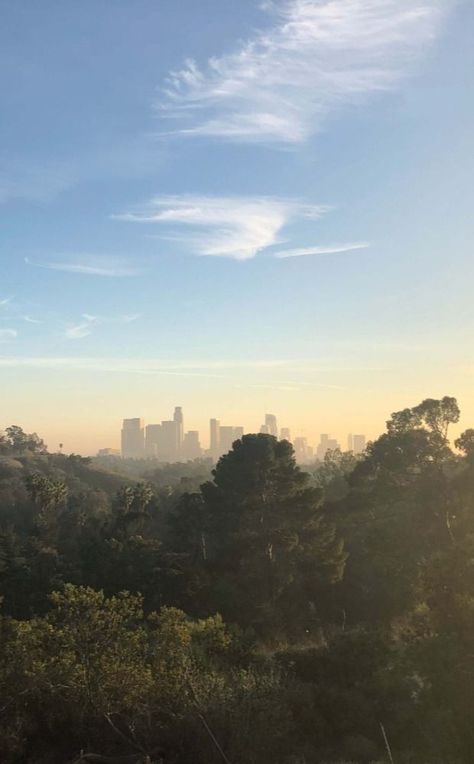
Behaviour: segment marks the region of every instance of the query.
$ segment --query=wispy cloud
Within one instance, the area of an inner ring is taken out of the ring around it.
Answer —
[[[9,329],[0,329],[0,342],[3,342],[15,339],[18,335],[18,332],[16,330],[8,328]]]
[[[337,244],[326,246],[317,246],[284,250],[274,253],[274,257],[280,259],[291,258],[314,255],[322,255],[343,253],[366,249],[371,245],[367,242],[360,242],[358,243]]]
[[[0,299],[0,308],[6,307],[12,302],[13,298],[14,297],[10,296],[5,298]]]
[[[80,256],[75,260],[71,260],[39,262],[33,261],[27,257],[23,258],[28,265],[46,269],[74,274],[102,276],[111,277],[126,277],[139,275],[143,271],[123,258],[85,254]]]
[[[64,336],[68,339],[75,340],[84,338],[88,336],[92,333],[93,325],[95,322],[95,317],[84,315],[84,321],[77,324],[69,326],[64,332]]]
[[[230,360],[226,359],[214,360],[188,359],[180,360],[171,360],[151,358],[102,358],[80,357],[36,357],[0,356],[0,368],[34,368],[40,370],[52,370],[77,371],[146,374],[164,374],[188,376],[207,376],[235,380],[236,372],[271,373],[273,382],[278,373],[285,374],[284,378],[280,383],[286,386],[318,385],[317,381],[306,382],[300,377],[297,382],[288,381],[288,373],[308,374],[345,373],[349,371],[363,371],[380,372],[393,371],[392,366],[362,364],[357,362],[349,362],[341,357],[317,361],[302,359]]]
[[[258,252],[278,243],[279,233],[285,226],[299,218],[317,219],[331,209],[327,206],[307,205],[291,200],[263,197],[230,197],[171,196],[167,197],[156,197],[142,207],[114,217],[126,221],[153,224],[166,224],[179,233],[173,238],[180,241],[192,252],[198,255],[228,257],[238,260],[245,260],[255,257]]]
[[[392,89],[403,76],[412,72],[416,62],[438,35],[444,15],[452,5],[452,0],[280,0],[266,5],[273,18],[273,27],[259,33],[231,53],[210,59],[203,69],[189,59],[180,71],[170,73],[164,89],[164,98],[159,105],[163,115],[181,119],[180,134],[214,136],[237,141],[299,143],[318,130],[328,115],[346,105],[358,103],[372,93]]]
[[[81,317],[82,320],[78,323],[68,326],[64,332],[64,337],[73,340],[84,338],[92,334],[95,327],[105,324],[129,324],[139,319],[140,313],[120,315],[113,317],[96,316],[85,312]]]
[[[23,321],[25,321],[26,323],[35,324],[39,324],[43,323],[41,320],[34,318],[28,315],[24,315],[23,317],[22,315]]]

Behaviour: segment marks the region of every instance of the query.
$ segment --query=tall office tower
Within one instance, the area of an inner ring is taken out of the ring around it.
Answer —
[[[160,424],[151,424],[146,426],[145,431],[145,455],[150,458],[159,457],[161,441],[161,436],[162,428]]]
[[[307,461],[308,457],[308,446],[306,437],[297,437],[294,441],[294,447],[295,457],[296,461],[303,463]]]
[[[123,458],[138,459],[143,458],[144,454],[144,421],[140,418],[134,418],[130,419],[124,419],[121,434],[121,452]]]
[[[353,451],[354,445],[353,439],[353,435],[351,434],[349,434],[347,440],[347,450],[349,451]]]
[[[178,429],[176,420],[169,420],[161,422],[161,440],[159,457],[162,461],[169,462],[176,462],[179,458],[179,429]]]
[[[260,434],[270,434],[269,431],[268,427],[266,424],[262,424],[260,428]]]
[[[202,451],[199,439],[199,431],[189,431],[184,435],[182,447],[182,458],[188,460],[193,460],[198,458],[202,455]]]
[[[227,426],[220,426],[219,431],[219,440],[220,442],[219,451],[221,455],[226,453],[232,449],[232,446],[235,441],[242,437],[243,432],[243,428],[239,427]]]
[[[182,407],[175,407],[174,413],[173,420],[176,424],[177,431],[178,455],[182,445],[184,433],[183,430],[183,418]]]
[[[215,419],[210,419],[210,454],[212,458],[217,459],[220,453],[219,432],[220,428],[220,424],[219,420]]]
[[[317,448],[316,453],[318,459],[322,461],[328,451],[333,450],[339,449],[340,447],[336,439],[330,438],[329,434],[321,434],[320,439],[320,443]]]
[[[280,439],[282,440],[286,440],[291,443],[291,433],[289,428],[282,428],[280,432]]]
[[[362,434],[358,434],[353,436],[353,449],[355,454],[360,454],[365,450],[366,446],[366,436]]]
[[[278,437],[278,433],[277,420],[275,415],[271,414],[265,414],[265,424],[268,429],[268,433],[274,436],[274,437]]]
[[[219,426],[219,453],[224,454],[231,450],[234,439],[234,428],[231,426]]]

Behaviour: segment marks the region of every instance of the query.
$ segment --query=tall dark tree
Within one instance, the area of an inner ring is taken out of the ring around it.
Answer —
[[[316,624],[320,615],[320,596],[327,585],[341,579],[345,558],[342,541],[336,537],[334,527],[324,518],[320,502],[320,491],[311,485],[310,477],[297,466],[291,444],[268,435],[244,435],[233,444],[232,450],[220,459],[214,471],[214,480],[203,485],[202,492],[207,513],[206,554],[214,582],[213,591],[216,607],[232,620],[260,629],[305,630]]]
[[[46,447],[44,441],[35,433],[29,434],[24,432],[22,428],[16,425],[10,425],[5,432],[5,440],[14,452],[22,453],[26,451],[30,451],[34,453],[46,453]]]
[[[365,456],[356,466],[349,480],[351,487],[350,495],[341,502],[337,515],[340,531],[347,540],[349,560],[345,584],[344,610],[351,619],[389,622],[412,605],[416,599],[421,564],[434,549],[451,544],[453,535],[452,522],[454,511],[451,478],[456,462],[447,442],[448,426],[460,417],[456,399],[446,397],[440,400],[427,399],[417,406],[393,414],[387,424],[387,432],[368,445]]]

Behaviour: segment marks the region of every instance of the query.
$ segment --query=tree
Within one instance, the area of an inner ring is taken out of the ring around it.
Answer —
[[[318,464],[314,474],[316,485],[322,489],[323,493],[323,497],[325,501],[335,501],[343,498],[349,493],[349,483],[348,478],[353,471],[360,458],[351,452],[343,452],[339,449],[335,449],[327,451],[322,462]]]
[[[411,607],[416,600],[421,565],[434,549],[451,545],[453,538],[454,493],[452,489],[452,475],[457,463],[447,443],[447,427],[460,416],[456,400],[446,397],[440,400],[427,399],[415,407],[394,413],[387,423],[387,432],[368,445],[364,458],[358,463],[349,479],[351,491],[335,510],[339,532],[344,536],[349,554],[346,579],[341,588],[343,596],[341,605],[350,621],[365,620],[388,623]]]
[[[148,520],[147,509],[154,496],[153,490],[149,483],[140,482],[132,486],[122,486],[117,495],[117,500],[118,512],[116,513],[115,522],[117,530],[127,535],[134,531],[141,530]]]
[[[459,438],[455,441],[455,445],[458,449],[464,453],[470,462],[474,461],[474,429],[470,428],[463,432]]]
[[[459,421],[460,411],[456,399],[452,397],[446,396],[440,400],[432,399],[426,399],[416,406],[412,408],[407,408],[401,411],[393,413],[387,423],[387,429],[389,433],[402,433],[411,430],[424,427],[438,436],[442,441],[446,441],[449,425]]]
[[[65,504],[68,494],[68,489],[64,481],[36,472],[31,475],[27,480],[27,486],[34,503],[38,506],[39,510],[37,518],[37,527],[49,541],[56,541],[59,530],[58,513],[58,509]]]
[[[43,440],[35,433],[29,434],[25,433],[22,428],[16,425],[12,425],[6,429],[6,440],[12,449],[13,451],[21,453],[26,451],[30,451],[34,453],[46,453],[46,447]]]
[[[342,541],[336,538],[334,529],[325,519],[321,510],[319,490],[311,486],[309,476],[296,465],[291,444],[268,435],[246,435],[234,443],[231,451],[220,459],[213,473],[214,480],[203,485],[202,490],[207,516],[206,552],[213,582],[212,589],[216,608],[231,620],[266,631],[280,628],[286,631],[307,629],[318,622],[318,600],[322,589],[341,578],[345,559]]]

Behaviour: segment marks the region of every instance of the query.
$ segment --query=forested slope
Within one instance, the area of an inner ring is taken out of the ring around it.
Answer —
[[[160,761],[172,764],[207,764],[211,762],[301,764],[386,761],[408,764],[470,764],[474,759],[474,430],[467,430],[451,448],[447,428],[460,417],[455,399],[429,400],[391,416],[385,433],[360,456],[330,452],[323,463],[305,471],[296,466],[291,445],[267,435],[245,435],[219,462],[209,480],[205,463],[161,468],[131,477],[75,455],[49,454],[39,438],[10,427],[0,441],[0,594],[2,599],[0,673],[0,760],[7,762],[68,762],[93,754],[114,761]]]

